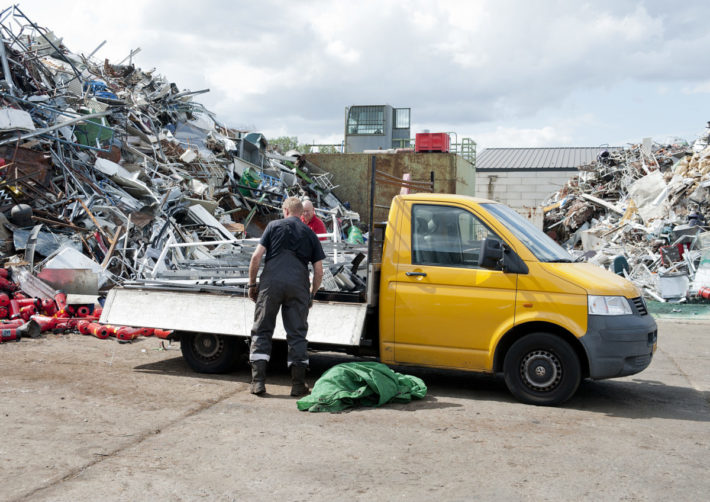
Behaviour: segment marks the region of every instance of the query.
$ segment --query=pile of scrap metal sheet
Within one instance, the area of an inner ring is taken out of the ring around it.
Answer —
[[[659,145],[649,141],[621,150],[600,152],[596,162],[580,168],[580,173],[546,201],[544,231],[579,256],[629,278],[650,298],[661,301],[691,301],[708,298],[705,288],[710,287],[710,233],[707,226],[710,211],[710,123],[705,132],[692,146],[682,140],[670,145]]]
[[[262,133],[230,129],[193,98],[209,90],[184,91],[154,70],[144,71],[132,64],[134,51],[118,64],[93,58],[103,43],[87,56],[71,52],[54,33],[33,23],[16,5],[0,12],[2,78],[0,82],[0,244],[3,267],[29,271],[57,290],[78,294],[95,294],[114,285],[134,282],[183,287],[238,287],[246,282],[249,255],[267,223],[279,217],[283,198],[293,195],[311,199],[332,236],[325,244],[331,271],[359,256],[360,248],[340,239],[347,227],[358,223],[359,216],[345,208],[333,194],[330,175],[309,164],[296,152],[271,152]],[[325,286],[342,291],[346,286],[329,276]]]

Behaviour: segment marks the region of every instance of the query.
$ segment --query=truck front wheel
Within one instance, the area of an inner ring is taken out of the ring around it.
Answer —
[[[512,395],[523,403],[539,405],[555,405],[563,403],[574,395],[581,381],[581,367],[578,357],[570,345],[559,337],[546,333],[533,333],[525,336],[515,342],[508,351],[505,357],[503,366],[505,382]]]
[[[235,366],[244,352],[244,343],[236,337],[204,333],[182,333],[180,342],[182,354],[188,365],[196,372],[213,374],[230,372]]]

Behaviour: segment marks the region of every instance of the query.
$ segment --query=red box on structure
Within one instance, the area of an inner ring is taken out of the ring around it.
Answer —
[[[450,148],[450,139],[448,133],[417,133],[415,139],[415,152],[449,152]]]

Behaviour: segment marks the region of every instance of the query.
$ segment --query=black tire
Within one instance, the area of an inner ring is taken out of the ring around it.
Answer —
[[[523,403],[550,406],[560,404],[571,398],[579,386],[581,379],[581,366],[578,356],[569,344],[559,337],[546,333],[532,333],[521,338],[512,345],[505,356],[503,368],[506,385],[513,396]]]
[[[213,374],[226,373],[235,368],[245,352],[246,345],[241,339],[231,336],[218,335],[209,333],[182,333],[180,342],[182,354],[188,365],[196,372]]]

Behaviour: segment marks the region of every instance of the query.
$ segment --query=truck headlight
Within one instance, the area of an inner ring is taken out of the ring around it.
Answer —
[[[622,296],[604,296],[588,295],[588,313],[595,315],[631,315],[632,313],[628,300]]]

